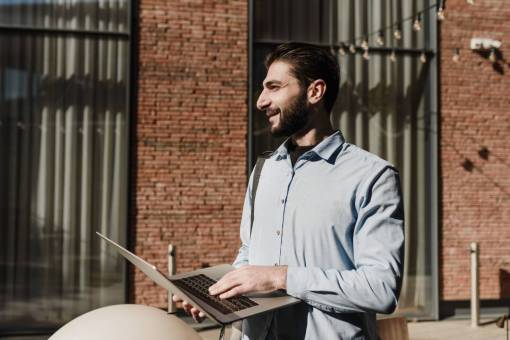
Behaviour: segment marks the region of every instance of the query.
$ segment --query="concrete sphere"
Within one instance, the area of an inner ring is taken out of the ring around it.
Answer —
[[[128,304],[103,307],[89,312],[80,316],[69,322],[58,330],[55,334],[50,337],[50,340],[141,340],[145,339],[156,340],[201,340],[201,337],[187,324],[173,315],[168,314],[162,310],[155,308],[142,305]]]

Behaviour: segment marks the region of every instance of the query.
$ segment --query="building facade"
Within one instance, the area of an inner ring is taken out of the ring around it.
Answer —
[[[281,143],[269,136],[263,116],[254,106],[264,74],[263,57],[274,45],[287,40],[305,41],[330,47],[341,61],[341,92],[332,114],[332,122],[350,141],[394,163],[400,169],[405,200],[407,237],[405,278],[398,313],[414,318],[433,319],[460,313],[467,307],[470,291],[470,242],[478,242],[480,251],[480,291],[482,305],[508,311],[510,304],[510,181],[508,97],[510,64],[507,60],[510,12],[502,1],[480,0],[472,5],[463,0],[393,2],[337,1],[195,0],[128,0],[31,3],[14,0],[0,6],[0,154],[5,166],[0,169],[0,220],[2,224],[0,263],[1,334],[28,332],[49,332],[75,316],[105,304],[128,302],[167,308],[167,293],[136,270],[129,269],[93,236],[96,230],[106,233],[164,271],[168,266],[168,244],[175,246],[176,272],[180,272],[232,261],[239,245],[239,225],[248,176],[257,155]],[[470,51],[470,40],[476,36],[503,41],[499,50]],[[441,5],[446,18],[438,20],[437,13]]]

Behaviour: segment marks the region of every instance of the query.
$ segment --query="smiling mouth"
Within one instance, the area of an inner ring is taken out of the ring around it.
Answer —
[[[278,109],[274,109],[276,110],[267,110],[266,113],[267,118],[270,118],[276,115],[280,114],[281,111]]]

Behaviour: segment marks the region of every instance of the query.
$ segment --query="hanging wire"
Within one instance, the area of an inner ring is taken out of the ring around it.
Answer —
[[[401,25],[406,22],[411,21],[415,22],[417,18],[420,18],[420,25],[421,23],[421,15],[425,12],[433,8],[439,7],[440,6],[436,3],[414,13],[414,14],[404,18],[399,21],[389,24],[369,33],[361,35],[351,40],[355,46],[356,42],[362,42],[364,38],[368,40],[372,36],[379,34],[381,31],[385,31],[396,27],[395,31],[399,30],[401,36]],[[395,37],[398,41],[400,39]]]

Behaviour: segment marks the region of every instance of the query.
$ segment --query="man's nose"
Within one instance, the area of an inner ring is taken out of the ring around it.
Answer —
[[[262,111],[263,110],[269,106],[270,102],[268,97],[266,96],[265,91],[264,89],[260,95],[259,96],[256,105],[258,109]]]

